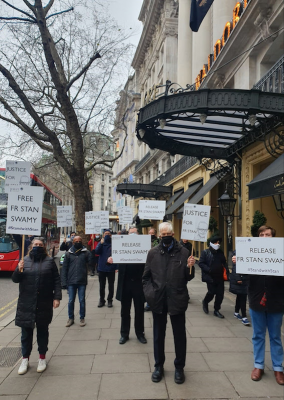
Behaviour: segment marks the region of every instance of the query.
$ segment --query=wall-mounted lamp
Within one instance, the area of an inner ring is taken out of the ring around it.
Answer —
[[[143,129],[139,129],[139,132],[138,130],[140,138],[143,139],[144,136],[146,131]]]
[[[203,113],[202,112],[199,116],[201,124],[203,125],[206,121],[207,117],[207,114]]]

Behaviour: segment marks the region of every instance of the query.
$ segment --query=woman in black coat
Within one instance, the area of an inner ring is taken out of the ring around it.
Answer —
[[[251,325],[247,317],[246,308],[249,277],[248,275],[238,274],[236,271],[236,265],[233,261],[232,268],[232,272],[230,276],[230,286],[229,291],[234,294],[236,294],[236,298],[235,309],[234,317],[241,321],[246,326]],[[234,251],[232,260],[235,260],[234,256],[236,255]],[[240,310],[242,315],[239,314]]]
[[[15,324],[22,328],[21,342],[23,359],[17,374],[23,375],[27,372],[29,364],[29,357],[32,351],[33,335],[33,330],[37,325],[37,337],[39,356],[37,372],[43,372],[46,368],[46,364],[45,355],[48,349],[48,338],[49,334],[48,327],[52,320],[53,312],[53,308],[58,308],[62,297],[60,278],[57,267],[53,259],[48,256],[44,242],[42,238],[35,238],[31,244],[32,248],[24,259],[20,261],[18,266],[12,275],[12,279],[15,283],[19,283],[19,296]]]

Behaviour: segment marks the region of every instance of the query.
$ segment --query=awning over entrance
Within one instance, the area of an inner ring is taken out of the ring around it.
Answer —
[[[168,201],[167,199],[166,205],[166,209],[171,206],[174,201],[185,191],[182,190],[184,189],[180,190],[174,193],[174,194]]]
[[[200,200],[202,200],[205,195],[211,190],[212,190],[215,185],[219,182],[219,180],[216,176],[212,176],[206,184],[189,200],[188,203],[193,204],[198,204]],[[182,219],[183,215],[183,207],[176,215],[177,219]]]
[[[127,194],[133,196],[137,196],[147,198],[153,198],[157,199],[162,198],[167,198],[167,197],[172,195],[172,186],[166,186],[149,184],[131,183],[123,183],[117,185],[116,191],[122,194]]]
[[[271,196],[278,194],[284,193],[284,154],[283,154],[271,164],[258,175],[248,184],[249,190],[249,200],[257,199],[259,198]]]
[[[200,181],[190,186],[178,199],[167,211],[166,209],[166,215],[170,215],[174,213],[187,199],[195,193],[198,188],[202,185],[202,181]]]
[[[217,89],[203,89],[196,91],[190,91],[190,88],[182,89],[177,85],[167,81],[165,92],[156,99],[140,109],[137,127],[137,138],[148,144],[151,149],[160,149],[175,154],[194,156],[200,159],[205,158],[229,160],[235,153],[264,136],[267,132],[278,124],[284,122],[284,94],[263,92],[259,90]]]

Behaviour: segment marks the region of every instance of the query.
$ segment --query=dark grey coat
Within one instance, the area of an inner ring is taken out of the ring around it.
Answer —
[[[63,266],[61,272],[61,281],[63,287],[71,285],[87,285],[88,266],[92,261],[92,257],[91,252],[86,249],[84,246],[82,250],[76,252],[73,245],[66,254],[64,259]]]

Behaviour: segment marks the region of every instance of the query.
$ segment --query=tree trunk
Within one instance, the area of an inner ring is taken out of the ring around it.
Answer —
[[[83,240],[83,243],[86,247],[88,239],[85,233],[85,212],[92,211],[92,203],[90,191],[88,182],[87,178],[83,175],[81,179],[71,177],[71,180],[74,192],[75,205],[75,209],[76,231],[77,235],[81,236]]]

